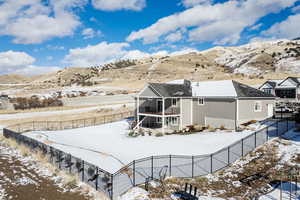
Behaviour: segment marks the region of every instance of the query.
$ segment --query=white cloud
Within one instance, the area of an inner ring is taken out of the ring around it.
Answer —
[[[140,59],[152,56],[149,53],[143,52],[139,50],[131,50],[127,52],[126,52],[124,56],[123,55],[122,59]]]
[[[0,53],[0,72],[1,74],[14,73],[24,74],[26,75],[43,73],[45,72],[56,71],[60,69],[57,67],[48,67],[36,66],[32,64],[35,62],[35,58],[31,56],[24,52],[18,52],[9,50],[11,51],[1,52]]]
[[[274,24],[272,27],[262,33],[263,36],[268,37],[274,37],[278,39],[279,39],[283,38],[290,39],[296,38],[300,36],[300,30],[298,25],[300,21],[300,14],[296,14],[296,15],[289,16],[286,20],[279,23]]]
[[[23,68],[35,62],[35,58],[34,58],[26,53],[22,52],[17,52],[13,51],[9,50],[11,51],[1,52],[0,53],[0,72],[3,73],[10,73]]]
[[[40,0],[28,0],[16,1],[4,0],[0,7],[0,35],[8,35],[14,37],[13,43],[30,44],[36,44],[55,37],[63,37],[72,35],[77,27],[81,24],[77,16],[74,14],[73,9],[82,7],[88,0],[70,0],[66,1],[62,0],[50,0],[48,5],[46,5]]]
[[[139,11],[143,9],[146,5],[146,0],[92,0],[92,3],[95,8],[101,10],[109,11],[122,10],[130,10]]]
[[[184,5],[186,7],[192,7],[200,4],[204,4],[211,3],[212,0],[182,0],[182,5]]]
[[[145,44],[158,42],[162,36],[175,31],[179,28],[189,28],[189,41],[206,42],[210,42],[212,41],[216,44],[234,44],[239,40],[241,32],[246,28],[253,25],[262,17],[270,13],[276,13],[285,8],[292,6],[297,0],[266,0],[262,1],[258,0],[246,0],[244,1],[230,0],[223,3],[198,5],[194,7],[187,9],[183,12],[174,14],[160,19],[158,21],[147,28],[132,32],[127,38],[127,41],[132,41],[141,39]]]
[[[64,61],[64,62],[74,66],[88,67],[92,65],[99,65],[105,63],[110,62],[114,60],[119,59],[124,56],[127,52],[124,48],[129,47],[129,43],[112,43],[102,42],[96,45],[88,45],[87,47],[81,48],[70,49],[69,54],[65,56]]]
[[[178,41],[182,39],[182,35],[181,31],[177,31],[173,33],[172,33],[168,35],[167,35],[165,39],[169,42],[174,42]]]
[[[97,36],[101,36],[102,34],[102,32],[98,30],[99,31],[96,31],[91,28],[87,28],[82,31],[83,39],[89,39],[93,38]]]

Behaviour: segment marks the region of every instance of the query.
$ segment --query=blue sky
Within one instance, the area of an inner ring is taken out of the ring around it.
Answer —
[[[228,46],[244,44],[249,42],[264,41],[287,38],[291,39],[300,36],[300,30],[297,25],[300,21],[300,0],[187,0],[43,0],[0,0],[0,73],[12,73],[33,74],[53,71],[68,66],[90,66],[99,65],[119,59],[131,59],[145,57],[155,54],[165,55],[180,51],[186,51],[203,50],[215,46]]]

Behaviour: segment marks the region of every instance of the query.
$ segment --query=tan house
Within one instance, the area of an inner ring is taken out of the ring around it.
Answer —
[[[177,80],[166,83],[148,83],[140,93],[136,96],[136,113],[137,127],[142,127],[154,129],[161,129],[162,133],[168,130],[181,130],[190,125],[199,125],[215,127],[219,127],[223,126],[229,129],[236,129],[239,125],[252,120],[262,120],[273,116],[275,98],[272,94],[268,94],[259,90],[232,80],[199,82],[191,82],[187,80]]]

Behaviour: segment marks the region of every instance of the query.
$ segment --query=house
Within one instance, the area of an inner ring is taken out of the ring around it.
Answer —
[[[291,101],[299,101],[300,99],[300,78],[296,77],[287,77],[286,79],[282,80],[269,80],[267,81],[259,87],[259,89],[265,92],[270,93],[276,96],[281,100],[283,99]]]
[[[1,94],[0,97],[0,110],[2,110],[6,109],[11,108],[11,104],[9,103],[9,99],[8,95]]]
[[[264,92],[268,93],[269,94],[275,95],[276,97],[275,89],[278,85],[279,84],[284,80],[280,79],[274,79],[272,80],[268,80],[262,84],[262,85],[258,88]]]
[[[275,96],[232,80],[199,82],[191,82],[187,80],[178,80],[165,83],[148,83],[140,92],[136,98],[136,110],[137,128],[141,127],[155,129],[160,129],[163,133],[168,130],[181,130],[190,125],[198,125],[215,127],[219,127],[223,126],[229,129],[235,129],[240,125],[251,120],[262,120],[273,116],[273,111],[275,100]]]

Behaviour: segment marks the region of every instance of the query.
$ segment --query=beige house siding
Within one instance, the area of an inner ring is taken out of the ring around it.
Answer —
[[[189,98],[182,98],[181,101],[182,101],[181,105],[182,105],[181,111],[182,117],[181,121],[182,125],[183,128],[189,125],[192,125],[191,120],[191,99]]]
[[[236,104],[234,99],[206,99],[205,102],[205,114],[206,112],[205,119],[205,124],[206,126],[217,127],[223,126],[226,128],[230,129],[234,129],[235,127],[236,108]]]
[[[275,100],[257,99],[239,99],[238,102],[238,124],[241,124],[247,122],[251,120],[262,120],[267,118],[268,116],[268,104],[273,104],[274,107],[275,105]],[[261,102],[262,108],[260,112],[255,112],[254,109],[255,102]]]
[[[206,108],[206,104],[202,105],[199,105],[198,102],[198,98],[194,98],[193,101],[193,122],[194,124],[205,125],[205,120]]]

